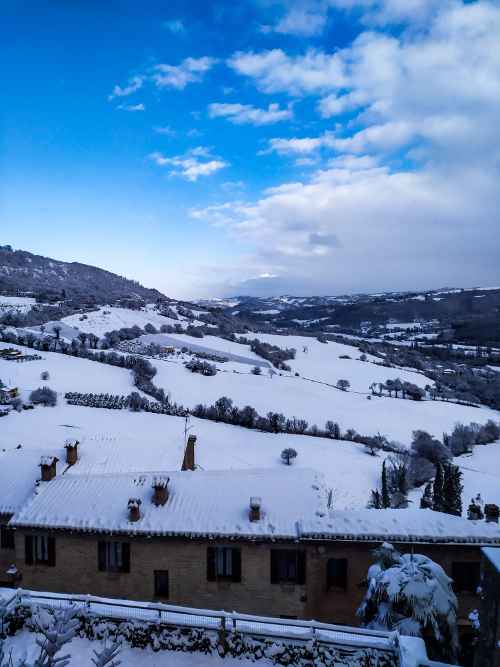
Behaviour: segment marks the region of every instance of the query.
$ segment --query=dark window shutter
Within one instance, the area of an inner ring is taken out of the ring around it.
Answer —
[[[279,551],[275,550],[271,550],[271,584],[275,584],[279,583],[280,579],[279,574]]]
[[[25,561],[26,565],[32,565],[33,563],[33,536],[28,535],[26,536],[25,537]]]
[[[207,547],[207,581],[216,581],[216,549],[213,547]]]
[[[306,555],[305,551],[297,551],[297,582],[295,582],[299,585],[304,585],[306,581]]]
[[[98,541],[98,567],[99,571],[106,571],[106,542],[102,541]]]
[[[55,538],[53,537],[49,537],[47,538],[48,564],[50,566],[56,566]]]
[[[232,582],[241,582],[241,552],[240,548],[232,548]]]
[[[128,543],[122,543],[122,572],[127,573],[131,572],[130,571],[130,544]]]

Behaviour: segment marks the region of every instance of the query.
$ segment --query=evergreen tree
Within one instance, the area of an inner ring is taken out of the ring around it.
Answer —
[[[424,492],[421,498],[420,503],[420,507],[423,509],[432,509],[434,504],[433,493],[433,486],[431,481],[425,487]]]
[[[462,477],[462,473],[458,467],[452,464],[446,464],[444,468],[443,491],[443,507],[442,511],[452,515],[461,516],[462,512],[462,501],[461,497],[463,489],[463,486],[461,482]]]
[[[381,494],[381,502],[383,508],[387,508],[391,507],[391,499],[389,490],[388,485],[387,472],[385,459],[382,465],[381,486],[382,487]]]
[[[435,511],[444,511],[444,499],[443,495],[444,477],[443,466],[441,463],[437,463],[436,468],[436,473],[433,485],[433,504],[432,509]]]
[[[385,543],[374,552],[375,562],[369,569],[367,574],[368,588],[363,601],[357,612],[364,626],[371,629],[390,631],[397,629],[400,634],[434,639],[442,658],[456,660],[458,649],[457,614],[457,600],[452,589],[452,581],[440,566],[426,556],[418,554],[400,554],[391,544]]]
[[[368,508],[373,509],[383,509],[381,494],[379,490],[375,489],[370,492],[372,493],[371,494],[370,499],[368,503]]]

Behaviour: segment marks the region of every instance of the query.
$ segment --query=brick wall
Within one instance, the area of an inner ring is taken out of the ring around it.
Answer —
[[[108,573],[98,571],[97,541],[96,536],[60,533],[56,534],[56,566],[36,565],[24,566],[24,534],[17,530],[16,547],[18,566],[24,576],[21,584],[24,588],[69,593],[88,593],[109,597],[117,597],[135,600],[154,600],[154,570],[167,570],[169,574],[169,603],[174,604],[217,609],[236,610],[249,613],[301,617],[305,616],[305,586],[270,585],[270,543],[219,543],[226,546],[237,546],[241,547],[242,579],[240,583],[207,581],[207,545],[215,546],[216,542],[191,540],[134,538],[126,541],[130,542],[130,573]],[[295,548],[295,544],[279,545]]]
[[[169,574],[169,603],[189,606],[231,610],[256,614],[316,619],[320,621],[354,625],[359,624],[355,612],[363,597],[366,589],[364,585],[374,543],[349,542],[311,543],[299,546],[307,551],[305,586],[270,584],[270,552],[272,548],[299,548],[296,543],[267,543],[223,542],[158,538],[112,538],[130,542],[130,573],[108,573],[98,571],[97,539],[95,535],[56,533],[56,566],[37,565],[27,566],[24,560],[24,533],[19,529],[16,533],[16,563],[23,576],[21,584],[24,588],[69,593],[90,593],[96,595],[142,600],[154,600],[154,570],[167,570]],[[225,581],[215,582],[207,581],[207,545],[239,546],[241,551],[242,581],[238,583]],[[427,555],[443,566],[450,576],[452,561],[480,562],[479,546],[416,545],[415,551]],[[328,558],[346,558],[348,562],[346,590],[326,590],[326,571]],[[460,604],[459,615],[462,624],[466,625],[469,611],[478,606],[478,596],[466,594],[459,596]],[[409,545],[396,543],[398,550],[409,551]]]
[[[346,542],[338,541],[310,546],[308,556],[307,608],[306,615],[325,622],[357,625],[359,621],[355,613],[366,592],[365,582],[368,569],[373,561],[371,553],[376,544],[357,542]],[[480,548],[476,546],[415,544],[414,552],[426,555],[443,567],[449,576],[451,576],[453,562],[480,562]],[[327,592],[326,583],[327,562],[329,558],[346,558],[348,562],[346,590],[333,589]],[[465,593],[457,595],[459,602],[459,623],[468,625],[468,613],[478,606],[479,596]],[[406,543],[390,542],[402,553],[410,551],[410,546]]]

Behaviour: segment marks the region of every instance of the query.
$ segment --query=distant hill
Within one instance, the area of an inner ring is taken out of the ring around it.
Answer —
[[[218,308],[227,316],[236,315],[257,327],[269,326],[285,329],[316,331],[328,331],[329,327],[338,327],[358,329],[364,324],[371,326],[383,325],[389,322],[405,322],[438,320],[443,327],[455,331],[454,339],[483,345],[500,342],[500,288],[477,287],[473,288],[449,288],[420,292],[401,292],[331,296],[316,296],[300,297],[287,295],[272,297],[237,296],[229,299],[204,300],[204,306]]]
[[[130,280],[103,269],[77,262],[65,262],[38,255],[22,250],[13,250],[9,245],[0,247],[0,293],[9,294],[19,294],[28,293],[36,295],[44,293],[50,296],[91,299],[98,303],[105,303],[128,298],[140,298],[148,302],[167,298],[156,289],[148,289],[136,281]]]

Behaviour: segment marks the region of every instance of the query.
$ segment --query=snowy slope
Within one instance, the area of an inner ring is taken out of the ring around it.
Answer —
[[[86,319],[81,319],[82,316],[78,314],[63,318],[63,322],[78,329],[83,332],[93,333],[101,338],[106,332],[122,328],[129,328],[134,326],[138,326],[143,329],[146,324],[151,324],[158,329],[163,325],[167,325],[174,326],[179,323],[184,329],[190,324],[195,326],[202,323],[196,320],[190,323],[186,318],[179,316],[178,320],[163,316],[158,313],[151,304],[144,309],[138,310],[132,310],[124,308],[108,306],[103,307],[96,311],[90,312],[86,314]]]
[[[342,392],[326,384],[288,374],[269,376],[265,368],[260,376],[253,375],[249,366],[232,362],[216,364],[220,371],[214,376],[205,376],[185,370],[181,358],[173,358],[172,361],[151,360],[158,370],[153,382],[169,393],[172,399],[192,408],[199,403],[211,404],[223,395],[229,397],[240,407],[251,404],[262,416],[271,411],[282,412],[285,416],[302,418],[322,428],[327,420],[337,421],[343,430],[354,428],[361,434],[373,435],[379,432],[404,444],[409,444],[412,430],[424,429],[441,438],[443,431],[450,431],[457,421],[469,422],[474,421],[484,423],[490,418],[497,418],[498,414],[486,408],[476,408],[435,401],[418,402],[393,398],[375,396],[368,400],[366,395],[353,392]],[[354,381],[368,393],[368,385],[378,377],[387,377],[389,369],[381,368],[370,363],[351,360],[339,360],[332,354],[332,364],[345,364],[342,376]],[[307,369],[325,377],[328,373],[319,367]],[[413,374],[396,371],[392,377],[405,377]],[[421,383],[426,381],[425,377],[415,374]],[[238,346],[242,350],[248,350],[247,346]]]
[[[126,395],[135,389],[132,382],[132,376],[129,370],[98,363],[85,359],[66,356],[59,353],[47,352],[41,352],[42,359],[21,363],[7,361],[0,359],[0,378],[6,384],[18,387],[24,400],[28,399],[29,394],[32,390],[42,386],[48,386],[55,391],[62,397],[67,391],[122,394]],[[14,347],[26,352],[27,348],[0,342],[0,349]],[[49,380],[43,380],[39,377],[43,371],[49,371]],[[32,349],[27,353],[33,353]]]
[[[37,301],[33,298],[28,297],[6,296],[0,295],[0,315],[7,313],[5,312],[13,311],[19,313],[25,313],[29,311]]]

